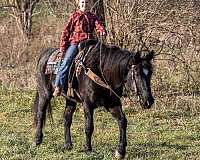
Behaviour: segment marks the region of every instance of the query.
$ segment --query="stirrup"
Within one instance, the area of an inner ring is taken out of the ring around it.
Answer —
[[[74,91],[72,87],[72,83],[69,83],[68,85],[67,96],[70,97],[74,97]]]

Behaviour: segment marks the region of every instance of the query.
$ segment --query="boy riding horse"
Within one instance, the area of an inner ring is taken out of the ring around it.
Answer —
[[[93,32],[95,28],[97,32],[99,32],[101,36],[106,36],[106,31],[102,24],[99,20],[95,14],[89,11],[91,8],[91,0],[76,0],[79,5],[79,10],[75,11],[70,17],[66,26],[65,27],[63,32],[61,36],[60,47],[60,52],[62,52],[64,56],[63,60],[56,77],[55,84],[55,89],[53,95],[54,96],[58,96],[61,94],[61,90],[65,91],[64,90],[65,86],[68,81],[69,70],[72,63],[78,52],[78,44],[82,41],[89,39],[94,39]]]

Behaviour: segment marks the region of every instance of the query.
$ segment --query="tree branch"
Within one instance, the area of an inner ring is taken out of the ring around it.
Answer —
[[[4,6],[0,6],[0,8],[16,8],[16,6],[14,5],[2,5]]]

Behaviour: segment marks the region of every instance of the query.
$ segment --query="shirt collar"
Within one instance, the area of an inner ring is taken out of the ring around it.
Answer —
[[[78,10],[78,13],[81,14],[86,14],[86,15],[91,11],[84,11],[84,12],[80,10]]]

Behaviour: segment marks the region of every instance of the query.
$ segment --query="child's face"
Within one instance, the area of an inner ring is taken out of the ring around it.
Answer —
[[[90,10],[91,5],[90,0],[79,0],[79,7],[81,11],[85,11]]]

